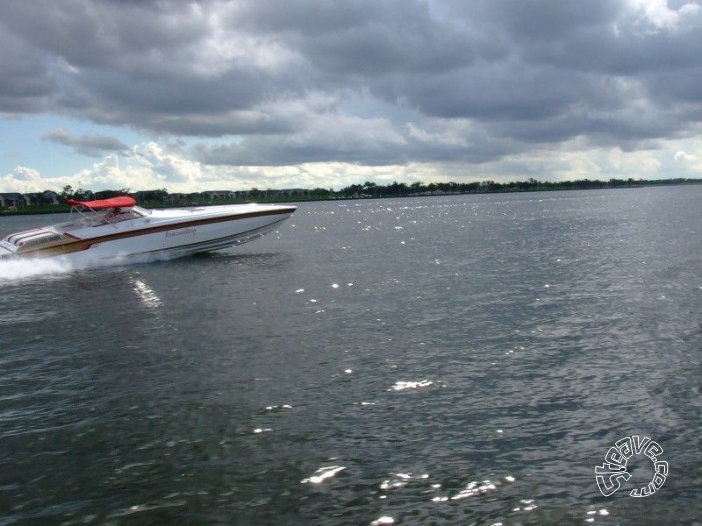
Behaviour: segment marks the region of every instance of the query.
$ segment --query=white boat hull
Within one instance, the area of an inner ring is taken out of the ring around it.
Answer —
[[[145,215],[107,224],[88,218],[81,218],[65,223],[10,235],[0,241],[0,257],[28,258],[60,257],[77,262],[137,257],[172,258],[197,253],[219,250],[253,240],[275,229],[296,211],[295,206],[249,204],[251,205],[228,205],[181,209],[149,210],[139,209]]]

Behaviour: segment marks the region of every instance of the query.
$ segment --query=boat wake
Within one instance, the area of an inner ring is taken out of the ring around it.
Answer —
[[[60,258],[51,258],[53,259],[33,260],[12,260],[0,261],[0,284],[5,283],[18,281],[38,277],[67,274],[75,270],[74,265]]]
[[[58,257],[42,259],[26,259],[4,260],[0,261],[0,285],[38,278],[66,275],[81,271],[138,264],[148,264],[158,262],[169,261],[175,258],[171,255],[151,253],[131,255],[121,254],[111,258],[83,258],[79,263],[74,260],[70,261],[66,258]]]

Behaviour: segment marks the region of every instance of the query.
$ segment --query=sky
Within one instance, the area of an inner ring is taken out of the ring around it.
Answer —
[[[128,188],[132,191],[165,188],[170,192],[288,188],[339,188],[368,181],[387,183],[541,180],[702,178],[702,0],[252,0],[187,2],[179,0],[26,0],[0,3],[0,192],[60,190],[66,186],[94,190]]]

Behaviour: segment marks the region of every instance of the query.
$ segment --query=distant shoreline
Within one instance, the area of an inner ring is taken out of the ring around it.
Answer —
[[[438,197],[456,195],[473,195],[588,190],[601,190],[693,185],[702,184],[702,179],[634,180],[614,180],[606,181],[588,180],[557,182],[542,182],[531,179],[527,181],[508,183],[497,183],[490,181],[475,183],[432,183],[428,185],[417,183],[410,185],[395,183],[385,186],[368,182],[363,185],[353,185],[338,191],[320,189],[274,190],[260,191],[255,189],[244,192],[230,192],[238,196],[233,198],[201,198],[191,196],[204,194],[169,194],[164,190],[131,193],[142,206],[149,208],[173,208],[229,204],[264,203],[284,203],[330,201],[352,201],[356,200],[431,197]],[[68,213],[72,209],[68,204],[29,205],[16,210],[0,209],[0,217]],[[88,200],[110,197],[128,192],[122,191],[104,191],[82,196],[77,192],[70,195],[74,198]],[[160,198],[154,199],[148,194],[159,194]]]

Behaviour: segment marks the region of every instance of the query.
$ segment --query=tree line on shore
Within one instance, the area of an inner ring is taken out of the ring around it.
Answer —
[[[415,182],[410,184],[394,182],[390,184],[384,185],[368,181],[362,184],[353,184],[337,190],[321,188],[307,189],[300,188],[290,189],[274,189],[262,190],[255,188],[243,191],[209,191],[189,193],[169,193],[166,188],[144,191],[132,192],[127,188],[111,190],[93,191],[80,188],[74,189],[69,185],[65,186],[60,193],[45,191],[43,199],[29,201],[18,207],[27,211],[55,211],[59,208],[67,208],[65,201],[70,198],[80,200],[104,199],[120,195],[133,195],[140,204],[153,207],[231,203],[260,202],[277,202],[346,199],[402,197],[441,195],[564,190],[577,190],[691,184],[702,184],[702,179],[685,179],[681,178],[657,180],[625,179],[612,178],[607,181],[585,179],[570,181],[540,181],[532,178],[522,181],[500,183],[491,180],[465,183],[449,182],[431,183]],[[54,196],[50,200],[49,193]]]
[[[492,180],[466,183],[449,182],[443,183],[427,183],[417,182],[410,184],[395,182],[385,185],[367,181],[363,184],[353,184],[338,190],[321,188],[305,189],[262,190],[255,188],[244,191],[210,191],[185,194],[181,193],[169,193],[166,189],[132,192],[128,189],[93,191],[79,189],[75,191],[69,187],[64,188],[60,195],[64,200],[68,198],[81,199],[101,199],[127,194],[134,195],[140,202],[159,203],[200,203],[210,201],[271,201],[349,199],[424,196],[433,195],[539,191],[596,189],[691,184],[702,184],[702,179],[686,179],[680,178],[659,180],[611,179],[607,181],[585,179],[570,181],[541,181],[531,178],[527,180],[501,183]]]

